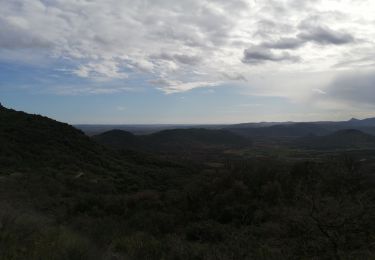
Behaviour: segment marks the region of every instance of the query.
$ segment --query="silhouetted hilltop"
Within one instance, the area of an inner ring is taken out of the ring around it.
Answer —
[[[344,122],[344,125],[348,126],[349,125],[353,127],[363,126],[370,127],[375,127],[375,118],[368,118],[360,120],[353,118],[352,119],[346,122]]]
[[[199,128],[201,129],[182,129],[166,130],[156,133],[149,135],[147,138],[153,142],[157,142],[161,144],[168,144],[172,145],[176,144],[181,145],[211,145],[215,146],[226,145],[230,146],[231,145],[237,146],[242,145],[249,143],[249,140],[231,132],[226,130],[214,130]]]
[[[133,149],[138,148],[141,144],[141,139],[137,136],[127,131],[115,129],[116,130],[111,130],[95,136],[92,138],[95,140],[99,143],[118,149]]]
[[[116,130],[109,131],[99,135],[93,136],[93,139],[102,144],[119,149],[129,149],[152,150],[160,151],[171,150],[179,150],[220,147],[237,147],[251,144],[250,140],[246,138],[226,130],[217,130],[198,128],[199,129],[194,128],[190,129],[181,129],[165,130],[148,135],[134,135],[126,131]]]
[[[361,120],[353,118],[347,121],[339,121],[303,122],[299,123],[291,122],[269,123],[247,123],[228,126],[224,128],[240,135],[250,137],[267,137],[278,138],[283,137],[296,138],[305,136],[309,134],[320,135],[327,135],[339,130],[350,129],[357,129],[370,134],[375,134],[375,118],[370,118]]]

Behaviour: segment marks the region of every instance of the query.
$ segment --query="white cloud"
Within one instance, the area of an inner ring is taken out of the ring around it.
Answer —
[[[152,80],[149,82],[155,85],[159,87],[156,87],[161,90],[167,94],[171,94],[175,93],[188,91],[195,88],[210,87],[212,87],[220,84],[220,82],[207,82],[203,81],[187,82],[178,81],[165,79],[159,79],[155,80]]]
[[[326,92],[321,89],[317,88],[312,89],[313,92],[323,95],[328,94]]]
[[[110,79],[125,79],[129,76],[125,73],[120,71],[121,65],[120,67],[119,63],[112,60],[108,60],[106,61],[102,61],[94,63],[91,62],[83,65],[81,65],[76,69],[72,72],[78,76],[85,78],[92,78],[101,80]]]

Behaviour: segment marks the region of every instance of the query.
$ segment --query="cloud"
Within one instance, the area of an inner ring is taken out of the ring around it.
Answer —
[[[243,55],[242,62],[248,64],[259,64],[267,61],[278,62],[286,61],[290,61],[294,62],[299,60],[300,58],[292,55],[287,52],[275,53],[274,52],[264,48],[257,47],[253,47],[245,50]]]
[[[328,94],[326,92],[319,88],[316,88],[312,89],[312,91],[318,94],[323,95]]]
[[[188,91],[192,89],[204,87],[212,87],[217,85],[221,83],[213,82],[187,82],[177,81],[166,79],[156,79],[149,82],[151,83],[158,86],[158,88],[167,94],[171,94],[175,93]]]
[[[5,17],[0,17],[0,48],[9,49],[23,49],[27,48],[36,49],[43,49],[51,47],[52,45],[49,41],[42,36],[33,34],[30,27],[31,26],[27,20],[21,17],[17,16],[9,16]]]
[[[152,55],[151,58],[154,59],[160,59],[170,61],[174,61],[174,62],[183,64],[188,65],[195,65],[201,62],[201,57],[197,56],[199,55],[180,54],[172,54],[164,52],[157,55]]]
[[[112,60],[107,60],[105,61],[100,61],[95,63],[91,62],[84,65],[80,65],[77,69],[73,70],[73,73],[80,77],[87,78],[93,78],[98,80],[103,79],[109,78],[112,79],[125,79],[129,76],[125,73],[120,71],[120,67],[118,63]]]
[[[357,1],[355,5],[350,0],[333,0],[329,1],[269,0],[259,1],[237,0],[228,1],[222,0],[211,1],[207,0],[150,0],[138,1],[128,0],[88,1],[58,0],[54,1],[36,0],[31,1],[19,0],[1,1],[0,16],[0,62],[21,62],[54,64],[70,64],[68,70],[72,75],[94,81],[137,80],[142,83],[148,83],[166,93],[189,90],[198,87],[211,86],[229,82],[249,80],[255,74],[261,77],[270,77],[270,71],[275,72],[279,70],[292,75],[299,71],[340,69],[334,64],[345,64],[345,69],[354,69],[358,64],[351,62],[357,57],[348,57],[362,49],[357,58],[366,59],[373,52],[375,32],[372,16],[375,11],[375,2],[370,0]],[[169,84],[150,83],[150,79],[169,79]],[[273,91],[276,86],[270,85],[263,87]],[[360,40],[355,36],[360,34]]]
[[[299,26],[304,29],[295,37],[286,37],[280,38],[276,40],[270,41],[265,41],[258,45],[259,48],[270,49],[297,49],[301,47],[305,44],[309,42],[313,42],[317,44],[324,45],[332,44],[333,45],[342,45],[351,43],[355,42],[355,38],[351,35],[345,32],[332,30],[327,27],[318,26],[314,26],[310,27],[306,25]]]
[[[330,44],[337,45],[342,45],[350,43],[352,43],[356,40],[353,36],[348,33],[340,31],[335,31],[325,27],[318,26],[318,27],[309,28],[304,32],[303,32],[298,35],[299,39],[307,41],[311,41],[319,44],[326,45]]]
[[[339,61],[332,67],[341,69],[344,68],[355,68],[362,69],[371,68],[375,67],[375,54],[374,50],[365,48],[365,49],[358,48],[356,49],[351,52],[345,57],[340,61]]]
[[[89,95],[96,95],[111,94],[123,92],[129,92],[134,91],[134,88],[130,87],[131,86],[111,85],[92,85],[94,84],[86,85],[75,85],[70,84],[66,85],[56,85],[47,87],[42,90],[43,93],[53,93],[62,96],[66,96]]]
[[[355,106],[368,105],[375,106],[375,71],[371,71],[351,73],[347,73],[339,75],[325,90],[330,99],[341,101]]]
[[[265,42],[260,45],[263,47],[273,49],[296,49],[302,46],[302,45],[306,42],[302,40],[297,38],[281,38],[274,42]]]
[[[284,24],[280,27],[277,23],[267,20],[262,20],[258,23],[261,23],[260,29],[262,33],[258,34],[263,38],[261,42],[257,44],[253,44],[252,48],[245,49],[242,61],[243,63],[257,65],[261,64],[267,61],[279,62],[280,61],[288,61],[295,62],[300,60],[299,55],[291,55],[290,52],[279,50],[292,50],[294,51],[303,48],[309,42],[314,43],[317,45],[346,45],[357,42],[354,36],[342,30],[334,30],[325,26],[319,25],[318,19],[321,15],[316,15],[302,20],[297,27],[293,29]],[[278,37],[269,37],[270,34],[275,34],[280,36]],[[282,9],[286,6],[279,6],[284,13],[287,10]],[[285,30],[281,33],[280,29]],[[260,33],[258,29],[257,34]]]
[[[222,75],[224,78],[225,79],[233,81],[242,81],[246,82],[247,80],[247,78],[243,75],[241,73],[233,72],[222,72]]]

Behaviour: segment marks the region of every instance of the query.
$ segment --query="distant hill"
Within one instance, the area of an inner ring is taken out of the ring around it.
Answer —
[[[223,126],[225,127],[233,129],[242,128],[252,128],[267,127],[279,125],[289,125],[308,124],[321,125],[348,126],[360,126],[375,127],[375,118],[371,118],[361,119],[351,118],[350,120],[346,121],[324,121],[302,122],[295,122],[291,121],[283,122],[266,122],[250,123],[246,123],[234,124],[227,126]]]
[[[141,135],[146,135],[158,132],[165,130],[182,129],[198,128],[213,129],[222,129],[227,125],[220,125],[204,124],[206,125],[198,124],[135,124],[105,125],[86,124],[86,125],[79,124],[73,126],[87,134],[85,135],[92,136],[97,135],[113,130],[113,129],[126,131],[134,134]]]
[[[120,149],[126,147],[126,149],[134,149],[138,148],[141,144],[141,138],[135,135],[130,132],[122,130],[114,129],[95,136],[92,138],[95,140],[99,143],[118,149]]]
[[[295,123],[291,122],[271,123],[253,123],[232,125],[224,128],[228,130],[246,137],[262,137],[279,138],[283,137],[296,138],[305,136],[310,134],[317,135],[327,135],[339,130],[350,129],[356,129],[371,134],[375,134],[375,118],[371,118],[360,120],[353,118],[351,120],[334,122],[334,121],[307,122]]]
[[[344,122],[341,123],[346,126],[356,127],[360,126],[361,127],[375,127],[375,118],[369,118],[360,120],[355,118],[352,118],[351,120]]]
[[[167,130],[181,129],[185,130],[194,128],[195,129],[207,129],[216,130],[221,129],[230,131],[246,137],[267,137],[278,138],[291,137],[291,138],[304,136],[310,133],[318,135],[325,135],[341,129],[357,129],[370,134],[375,134],[375,118],[370,118],[361,120],[359,119],[353,118],[347,121],[328,121],[306,122],[270,122],[244,123],[228,125],[190,125],[156,124],[142,125],[138,124],[132,125],[131,124],[125,125],[75,125],[76,128],[81,130],[86,134],[90,136],[99,135],[114,129],[126,131],[138,135],[148,135],[162,131]]]
[[[121,130],[112,130],[99,135],[93,136],[93,139],[100,143],[114,148],[121,149],[151,150],[158,151],[167,151],[171,150],[178,151],[182,151],[192,149],[199,149],[225,147],[235,147],[251,145],[251,143],[249,139],[226,130],[217,130],[198,128],[193,128],[189,129],[180,129],[166,130],[148,135],[134,135],[129,132]]]
[[[203,147],[232,146],[242,146],[251,144],[250,140],[226,130],[217,130],[205,129],[201,128],[199,129],[184,129],[166,130],[159,132],[146,136],[146,140],[161,147],[173,147],[173,146],[182,148],[187,147]]]
[[[283,124],[270,126],[266,127],[236,128],[229,128],[227,129],[242,136],[253,137],[299,137],[310,134],[324,135],[330,132],[329,128],[318,124],[310,123],[296,123],[292,124]]]
[[[310,135],[296,140],[295,144],[300,147],[308,148],[313,149],[356,149],[375,148],[375,136],[365,133],[359,130],[353,129],[346,129],[344,130],[340,130],[328,135],[324,136],[320,136]]]

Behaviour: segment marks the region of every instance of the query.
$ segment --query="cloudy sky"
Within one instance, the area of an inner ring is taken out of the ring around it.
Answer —
[[[0,0],[0,101],[6,106],[25,111],[42,114],[70,123],[224,123],[263,121],[284,121],[339,120],[354,117],[375,117],[375,1],[369,0],[145,0]]]

